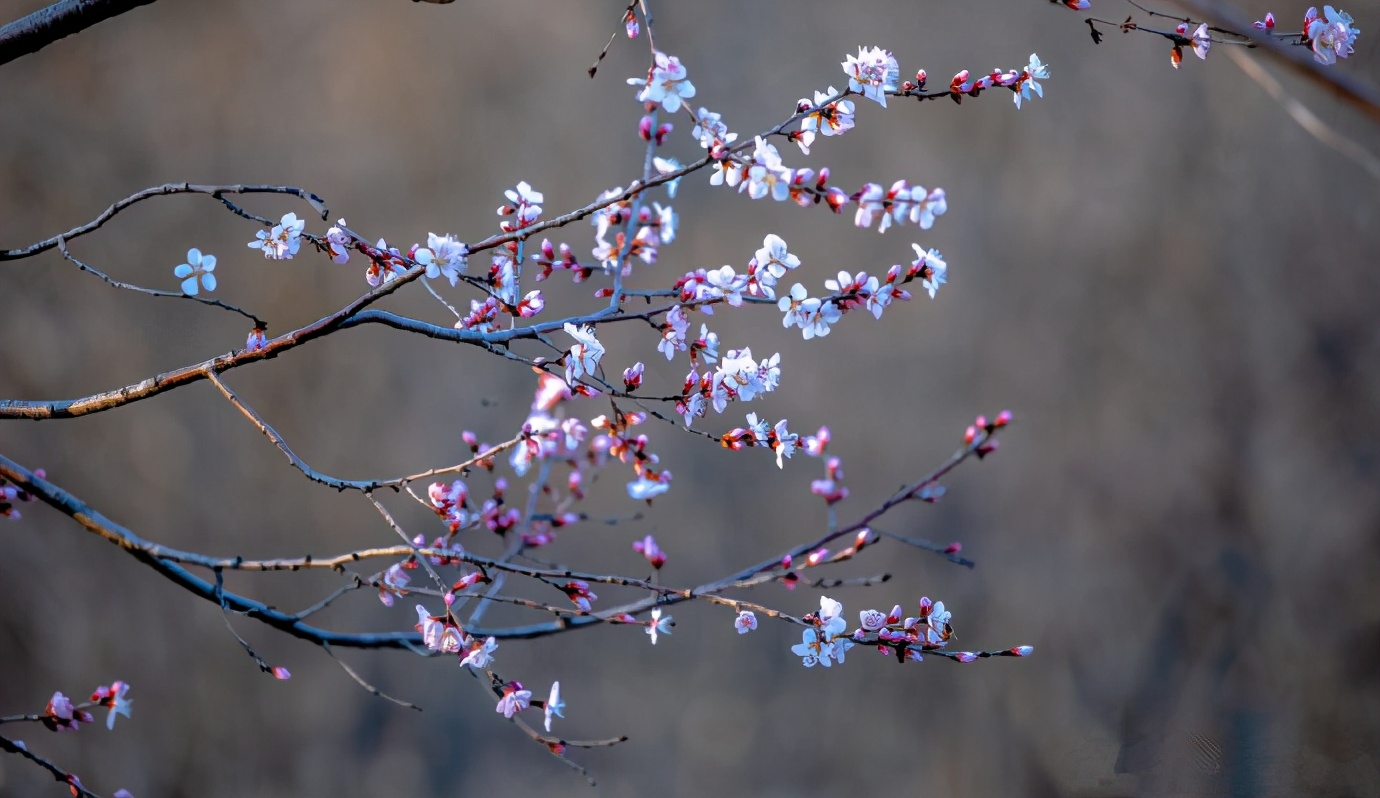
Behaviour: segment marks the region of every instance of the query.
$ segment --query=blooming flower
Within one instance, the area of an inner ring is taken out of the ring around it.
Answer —
[[[1207,23],[1201,23],[1195,30],[1190,38],[1195,55],[1201,60],[1205,60],[1210,49],[1212,42]]]
[[[424,645],[430,650],[439,650],[441,635],[445,628],[445,624],[439,619],[432,616],[421,604],[415,606],[419,621],[415,628],[422,634]]]
[[[918,244],[911,244],[918,258],[912,262],[912,272],[922,277],[922,287],[927,290],[931,298],[934,298],[939,287],[946,282],[947,266],[937,249],[922,250]]]
[[[494,637],[488,636],[483,642],[470,638],[470,649],[458,664],[462,667],[467,666],[478,669],[488,668],[493,659],[492,653],[497,649],[498,645]]]
[[[217,282],[213,272],[216,265],[216,257],[212,255],[203,255],[199,249],[193,248],[187,251],[187,262],[176,266],[174,272],[175,276],[181,280],[181,286],[184,293],[191,296],[197,296],[199,285],[209,292],[215,290]]]
[[[289,212],[282,217],[279,224],[274,226],[270,231],[259,230],[256,234],[256,240],[248,243],[249,248],[260,249],[266,259],[290,259],[300,250],[300,238],[305,225],[304,221],[297,218],[295,213]]]
[[[739,612],[735,620],[734,624],[738,634],[742,635],[757,629],[758,623],[755,615],[752,611],[744,610]]]
[[[721,115],[702,107],[696,111],[696,121],[692,131],[702,147],[711,151],[716,145],[725,146],[737,140],[738,134],[729,132],[726,126],[721,120]]]
[[[127,699],[126,694],[129,688],[128,684],[121,681],[114,681],[109,687],[101,686],[92,694],[91,700],[109,708],[110,712],[107,718],[107,728],[113,730],[114,723],[117,715],[123,715],[130,718],[130,708],[132,704],[132,699]]]
[[[748,292],[752,294],[775,300],[775,288],[777,281],[789,271],[800,267],[800,259],[789,252],[785,240],[774,234],[768,234],[764,239],[762,248],[756,251],[748,270],[749,277]]]
[[[566,369],[566,380],[572,387],[581,376],[594,375],[600,359],[605,353],[603,345],[596,339],[593,326],[576,327],[574,324],[566,322],[564,326],[564,331],[578,342],[572,347],[567,358]]]
[[[840,100],[825,104],[828,99],[839,92],[831,85],[826,92],[814,92],[814,103],[802,98],[798,104],[804,109],[813,106],[818,109],[806,116],[801,122],[801,132],[797,142],[803,153],[809,154],[809,148],[818,133],[827,136],[841,135],[854,127],[854,105],[850,101]]]
[[[555,681],[552,685],[549,695],[544,707],[545,723],[545,731],[551,732],[552,716],[564,718],[563,711],[565,704],[561,699],[560,694],[560,685],[559,681]]]
[[[663,617],[661,607],[655,607],[651,613],[651,619],[648,625],[647,633],[651,638],[652,645],[655,645],[659,634],[670,635],[673,624],[672,616],[667,615]]]
[[[863,94],[886,108],[886,92],[896,90],[899,82],[899,65],[891,53],[880,48],[868,48],[860,47],[857,57],[847,55],[845,61],[840,64],[849,78],[849,89]]]
[[[496,712],[503,714],[507,718],[511,718],[517,713],[530,707],[531,691],[522,688],[521,683],[515,681],[507,684],[504,689],[504,694],[496,706]]]
[[[465,274],[468,268],[468,251],[467,246],[449,235],[439,236],[428,232],[428,244],[426,248],[418,249],[414,257],[417,262],[425,266],[427,279],[447,278],[452,286],[456,285],[460,275]]]
[[[77,730],[82,722],[90,723],[94,720],[91,715],[85,711],[76,709],[71,700],[59,691],[54,693],[47,705],[41,722],[51,730],[59,732],[67,730]]]
[[[654,61],[650,80],[643,78],[632,78],[627,80],[630,85],[638,85],[643,87],[637,96],[638,101],[646,103],[660,103],[667,112],[676,113],[684,100],[695,96],[695,86],[688,80],[686,70],[677,58],[658,51],[654,55]]]
[[[505,197],[509,200],[508,204],[498,209],[499,215],[508,215],[517,213],[519,226],[527,226],[536,220],[542,212],[543,194],[534,190],[526,181],[520,181],[514,189],[506,190]]]
[[[1333,65],[1338,57],[1345,58],[1354,52],[1353,44],[1360,31],[1352,25],[1353,19],[1349,14],[1337,10],[1326,4],[1323,18],[1317,18],[1315,9],[1310,9],[1306,17],[1307,21],[1305,32],[1311,44],[1315,60],[1320,64]]]
[[[1019,81],[1019,91],[1015,92],[1014,100],[1016,107],[1020,108],[1023,100],[1030,100],[1032,90],[1036,96],[1043,97],[1042,88],[1037,80],[1049,78],[1048,65],[1042,63],[1036,54],[1032,53],[1029,61]],[[1201,57],[1205,57],[1206,49]],[[929,225],[924,225],[927,229]]]
[[[338,264],[344,264],[348,262],[352,245],[355,238],[346,226],[346,222],[343,218],[338,220],[336,225],[328,229],[325,238],[325,243],[333,261]]]

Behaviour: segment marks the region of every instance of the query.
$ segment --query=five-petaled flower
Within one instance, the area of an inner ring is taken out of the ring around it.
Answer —
[[[858,56],[846,56],[846,60],[840,64],[849,78],[849,90],[860,93],[886,108],[886,91],[896,91],[899,80],[899,64],[890,52],[879,48],[871,48],[859,47]]]
[[[174,273],[176,277],[182,281],[181,286],[184,293],[191,296],[198,295],[199,286],[209,292],[215,290],[217,283],[216,278],[213,272],[216,265],[216,256],[208,254],[203,254],[198,248],[192,248],[187,251],[187,262],[176,266]]]
[[[638,100],[645,103],[660,103],[667,112],[674,113],[680,109],[683,99],[688,99],[695,96],[695,86],[688,80],[686,70],[677,58],[658,51],[655,55],[650,78],[632,78],[627,80],[629,84],[643,87],[637,96]]]
[[[299,252],[301,235],[305,225],[304,220],[298,219],[294,213],[290,212],[282,217],[279,224],[274,226],[270,231],[259,230],[256,234],[256,240],[248,243],[249,247],[261,250],[266,259],[289,259]]]

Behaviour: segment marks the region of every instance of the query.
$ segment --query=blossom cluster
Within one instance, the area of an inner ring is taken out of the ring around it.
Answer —
[[[109,709],[106,724],[108,729],[113,729],[117,715],[130,716],[132,700],[127,697],[129,685],[122,681],[116,681],[108,685],[99,686],[90,696],[89,702],[78,706],[60,691],[54,693],[38,720],[51,731],[59,732],[78,729],[82,723],[93,723],[93,717],[85,708],[92,707],[103,707]]]

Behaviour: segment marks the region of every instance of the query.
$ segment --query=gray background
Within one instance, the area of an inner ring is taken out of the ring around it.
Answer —
[[[830,166],[839,186],[903,179],[948,189],[951,209],[931,231],[864,232],[822,210],[752,201],[691,176],[681,188],[682,233],[645,280],[747,261],[769,231],[787,239],[812,289],[841,268],[882,274],[917,242],[943,250],[951,284],[884,316],[850,315],[828,339],[804,342],[771,312],[718,313],[711,321],[727,345],[783,354],[782,390],[748,408],[804,431],[829,423],[853,493],[841,516],[850,519],[948,454],[974,414],[1012,407],[1018,418],[995,458],[961,468],[944,503],[897,510],[890,529],[963,545],[980,565],[971,573],[914,550],[879,548],[840,574],[895,573],[885,587],[836,591],[849,610],[945,599],[965,648],[1036,644],[1033,659],[905,666],[859,651],[841,668],[804,670],[787,650],[799,633],[778,623],[739,639],[723,607],[677,607],[675,634],[653,649],[636,629],[604,628],[499,648],[502,671],[537,687],[562,679],[571,736],[631,735],[626,746],[573,755],[593,768],[601,795],[1379,795],[1380,537],[1380,335],[1376,181],[1308,136],[1219,52],[1172,71],[1163,39],[1117,35],[1097,48],[1077,15],[1051,3],[695,3],[656,3],[657,45],[683,59],[705,104],[745,136],[780,122],[812,90],[844,85],[838,62],[861,43],[892,48],[906,73],[1021,66],[1033,50],[1052,66],[1045,98],[1018,112],[1002,92],[954,104],[858,104],[859,129],[804,156],[782,144],[788,165]],[[0,69],[0,246],[20,246],[89,219],[116,198],[164,181],[293,183],[315,191],[362,233],[405,246],[435,230],[473,241],[494,232],[501,191],[524,179],[545,193],[549,213],[576,207],[639,173],[638,107],[623,80],[645,70],[645,39],[617,41],[594,82],[584,72],[617,22],[616,4],[594,3],[220,0],[144,7]],[[494,715],[492,697],[447,662],[394,653],[343,653],[368,680],[427,709],[417,715],[366,695],[321,651],[241,619],[236,628],[295,678],[283,684],[259,674],[216,613],[50,510],[29,505],[25,521],[0,525],[0,712],[35,711],[56,688],[76,696],[116,677],[133,683],[133,720],[62,737],[27,728],[22,737],[106,794],[123,785],[138,795],[592,795],[583,782]],[[336,552],[394,540],[363,498],[310,485],[207,383],[74,421],[0,424],[0,448],[154,541],[213,553],[265,556]],[[225,378],[319,469],[347,477],[391,476],[457,460],[462,428],[501,441],[526,415],[532,375],[475,350],[373,328],[347,331]],[[116,292],[52,254],[0,266],[0,397],[55,399],[106,390],[243,345],[242,320],[189,303]],[[629,541],[653,531],[671,556],[665,579],[682,586],[714,578],[818,533],[824,516],[806,488],[821,464],[798,457],[779,473],[764,452],[728,453],[664,424],[647,429],[676,483],[640,524],[572,530],[544,554],[576,566],[641,573]],[[220,298],[252,307],[280,332],[324,315],[365,290],[359,263],[265,262],[244,246],[256,229],[203,196],[149,201],[72,247],[77,255],[129,282],[175,290],[172,270],[192,245],[219,256]],[[654,335],[628,327],[607,333],[610,369],[645,359],[651,386],[676,390],[685,371],[654,353]],[[325,573],[232,578],[229,585],[288,608],[307,604],[339,582]],[[389,611],[362,593],[321,619],[340,629],[408,628],[412,601]],[[1283,82],[1328,121],[1375,150],[1375,128],[1287,75]],[[1376,82],[1378,4],[1348,5],[1363,31],[1355,57],[1338,68]],[[61,794],[44,773],[13,757],[0,760],[0,795]],[[816,606],[815,592],[767,587],[754,597],[797,614]],[[553,311],[595,307],[588,287],[546,282]],[[444,324],[448,313],[417,289],[385,304]],[[591,510],[627,513],[618,471],[596,486]],[[437,529],[414,504],[391,500],[408,529]],[[686,161],[700,153],[680,122],[667,151]],[[586,252],[593,231],[582,223],[555,236]],[[274,217],[301,204],[264,197],[247,204]],[[714,434],[743,421],[739,411],[703,424]],[[41,5],[0,2],[6,21]],[[1095,11],[1119,20],[1130,7],[1104,0]],[[1272,8],[1290,28],[1303,7]]]

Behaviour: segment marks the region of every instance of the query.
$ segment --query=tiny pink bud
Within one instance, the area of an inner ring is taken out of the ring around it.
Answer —
[[[957,662],[968,663],[975,661],[978,657],[976,653],[972,652],[956,652],[955,658]]]
[[[1035,647],[1029,645],[1020,645],[1010,649],[1010,653],[1019,657],[1024,657],[1032,655]]]
[[[962,550],[962,546],[961,542],[955,541],[950,544],[944,549],[944,553],[949,554],[954,554],[958,553]]]
[[[994,428],[1001,428],[1010,424],[1013,418],[1011,411],[1007,410],[1003,410],[998,413],[992,424]]]
[[[286,667],[280,666],[276,666],[272,668],[272,673],[274,677],[280,680],[288,680],[292,677],[289,671]]]
[[[652,130],[653,118],[649,115],[641,118],[638,129],[640,138],[644,141],[650,141],[652,137]]]

